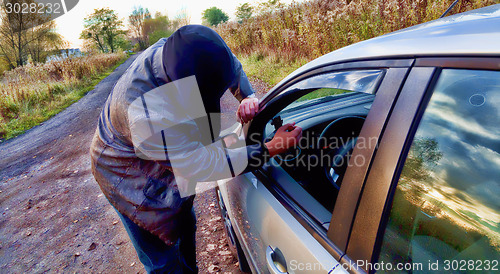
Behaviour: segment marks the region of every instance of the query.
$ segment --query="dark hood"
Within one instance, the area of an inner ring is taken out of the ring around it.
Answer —
[[[201,94],[204,105],[207,113],[220,112],[220,99],[223,94],[233,83],[238,76],[237,65],[229,48],[220,36],[213,30],[207,27],[199,25],[188,25],[179,29],[168,38],[163,50],[163,66],[168,77],[173,81],[195,75]]]

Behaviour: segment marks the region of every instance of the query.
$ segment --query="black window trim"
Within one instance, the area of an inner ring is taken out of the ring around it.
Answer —
[[[382,215],[381,220],[377,234],[374,248],[372,253],[372,257],[371,261],[376,262],[380,254],[381,246],[384,234],[384,232],[388,222],[392,203],[398,182],[409,152],[415,135],[421,120],[430,100],[431,97],[442,70],[441,68],[437,68],[432,76],[415,115],[415,117],[408,133],[393,176]]]
[[[394,108],[388,118],[386,126],[379,142],[380,145],[375,156],[372,158],[372,162],[369,170],[365,178],[366,181],[363,188],[350,234],[346,252],[349,259],[355,261],[360,260],[372,262],[372,256],[382,213],[384,208],[394,172],[394,167],[398,163],[401,150],[400,146],[404,146],[408,130],[413,122],[414,114],[419,108],[422,97],[425,93],[435,72],[435,68],[414,68],[411,69],[394,106]]]

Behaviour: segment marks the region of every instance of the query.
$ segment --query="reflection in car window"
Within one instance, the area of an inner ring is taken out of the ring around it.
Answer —
[[[280,94],[282,101],[278,101],[277,105],[282,105],[282,109],[266,124],[264,135],[269,139],[272,138],[277,128],[282,124],[294,122],[303,129],[303,137],[296,148],[274,158],[277,163],[289,177],[282,176],[278,183],[287,194],[307,211],[309,212],[325,226],[330,220],[336,198],[354,146],[362,126],[373,102],[376,90],[386,70],[374,69],[371,70],[354,70],[323,74],[311,77],[295,84]],[[290,178],[288,184],[286,178]]]
[[[315,90],[301,97],[297,100],[283,109],[281,113],[284,113],[308,106],[312,106],[339,98],[334,96],[345,93],[354,92],[369,94],[374,94],[377,86],[383,75],[383,70],[364,70],[362,71],[348,71],[325,74],[314,76],[306,79],[289,87],[283,94],[294,92],[298,90],[306,90],[315,89]]]
[[[365,93],[374,94],[378,81],[382,75],[382,70],[366,70],[362,71],[348,71],[325,74],[314,76],[295,84],[286,90],[301,89],[317,89],[326,88],[360,92]]]
[[[385,70],[361,70],[359,71],[347,71],[323,74],[311,77],[297,83],[286,89],[280,96],[294,96],[289,93],[294,93],[303,94],[302,90],[308,90],[310,91],[288,105],[274,117],[280,117],[284,123],[297,122],[297,116],[303,116],[304,113],[313,112],[320,114],[333,108],[335,102],[339,102],[341,108],[344,103],[346,107],[353,103],[357,103],[358,99],[364,100],[365,99],[373,100],[375,91],[383,76]],[[266,125],[265,134],[267,137],[276,128],[272,126],[271,121]],[[356,97],[350,97],[345,93],[357,93]],[[348,98],[352,100],[343,100],[343,98]]]
[[[473,272],[480,270],[498,273],[500,253],[500,100],[500,71],[455,70],[449,69],[442,71],[428,106],[422,118],[400,177],[394,198],[388,224],[383,239],[379,262],[409,263],[426,272],[436,267],[441,271]]]

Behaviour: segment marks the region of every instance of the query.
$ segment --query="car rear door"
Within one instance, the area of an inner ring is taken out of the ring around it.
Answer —
[[[357,265],[360,271],[379,272],[395,271],[400,272],[459,271],[464,272],[487,271],[493,273],[498,271],[500,254],[500,232],[498,228],[500,217],[499,191],[500,133],[498,129],[499,117],[500,83],[499,58],[486,57],[482,58],[421,58],[416,60],[389,119],[377,153],[370,168],[352,227],[346,255],[342,259],[343,263]]]
[[[257,273],[303,273],[313,271],[317,273],[327,273],[345,270],[339,263],[346,250],[350,227],[369,164],[376,150],[376,146],[358,146],[354,150],[351,160],[357,156],[364,158],[363,164],[349,164],[343,183],[332,214],[319,206],[317,201],[306,195],[301,195],[297,182],[280,168],[269,164],[252,172],[240,175],[233,179],[219,182],[219,187],[235,231],[253,271]],[[355,62],[346,64],[338,64],[311,70],[300,75],[282,88],[283,90],[313,76],[336,71],[352,71],[370,69],[380,69],[384,71],[384,76],[377,88],[376,95],[359,137],[368,139],[380,137],[387,118],[413,60],[385,60],[383,61]]]

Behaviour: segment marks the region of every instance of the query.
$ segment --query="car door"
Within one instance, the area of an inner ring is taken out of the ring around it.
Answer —
[[[363,185],[368,166],[374,154],[387,117],[391,109],[413,60],[383,60],[385,61],[354,62],[346,64],[339,64],[313,69],[303,73],[272,91],[264,100],[263,110],[253,121],[247,134],[258,133],[264,139],[273,130],[272,126],[281,119],[287,122],[295,119],[298,125],[312,128],[315,123],[322,126],[330,123],[329,120],[362,116],[364,122],[357,133],[357,142],[337,190],[330,188],[324,191],[320,188],[312,191],[303,185],[297,176],[312,177],[318,175],[311,171],[301,170],[298,175],[294,173],[295,166],[285,167],[277,162],[284,162],[284,158],[275,157],[262,166],[229,180],[219,182],[219,188],[234,229],[251,268],[254,273],[303,273],[313,271],[320,273],[344,271],[339,262],[347,247],[347,239],[358,198]],[[323,92],[338,89],[356,91],[349,94],[334,95],[335,100],[329,101],[328,108],[321,105],[309,107],[311,100],[324,101]],[[374,141],[372,145],[362,144],[361,139]],[[355,159],[364,159],[356,163]],[[304,95],[308,102],[304,103]]]
[[[367,178],[352,229],[346,255],[342,258],[342,262],[357,265],[360,271],[377,272],[478,272],[497,273],[499,268],[500,250],[500,180],[500,133],[498,125],[500,121],[500,58],[419,58],[411,71],[395,106]]]

